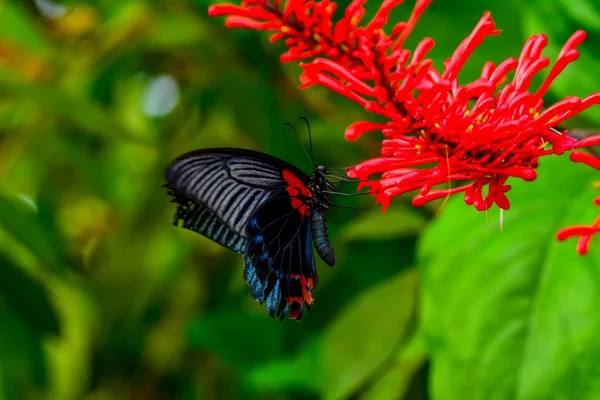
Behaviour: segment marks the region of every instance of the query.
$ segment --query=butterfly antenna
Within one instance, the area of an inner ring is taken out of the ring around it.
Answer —
[[[326,174],[325,177],[329,179],[338,179],[339,181],[348,182],[357,182],[361,181],[359,179],[347,178],[334,175],[332,175]]]
[[[312,162],[313,166],[317,167],[316,166],[313,158],[309,157],[308,153],[307,153],[305,148],[302,143],[300,139],[296,129],[291,123],[287,122],[284,124],[290,126],[293,131],[295,136],[303,151],[306,157]],[[311,156],[312,154],[312,144],[311,146]]]
[[[301,117],[302,120],[304,120],[307,126],[309,138],[309,146],[311,158],[313,165],[316,167],[315,159],[314,158],[312,142],[312,137],[311,133],[310,126],[308,119],[304,117]]]
[[[332,204],[330,205],[336,208],[343,208],[352,209],[365,210],[369,210],[373,208],[371,207],[359,207],[349,206],[336,204]]]
[[[350,193],[346,193],[334,191],[322,191],[322,193],[325,193],[334,195],[338,195],[348,197],[352,197],[364,195],[369,195],[378,194],[380,193],[374,192],[368,192]]]

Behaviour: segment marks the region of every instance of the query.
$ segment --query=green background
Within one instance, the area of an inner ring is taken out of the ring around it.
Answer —
[[[368,196],[339,200],[343,204],[368,210],[338,209],[327,215],[338,264],[332,269],[317,259],[320,279],[314,305],[301,322],[273,320],[252,298],[242,275],[242,258],[196,234],[170,225],[174,208],[162,187],[164,168],[173,157],[198,147],[233,146],[258,149],[287,160],[308,172],[312,169],[286,122],[295,124],[305,145],[308,137],[300,116],[310,119],[316,161],[338,169],[378,155],[381,137],[374,133],[350,144],[344,140],[343,130],[354,121],[374,119],[353,103],[319,87],[298,90],[300,67],[278,63],[283,44],[270,44],[265,33],[224,29],[223,20],[207,18],[208,1],[65,1],[54,17],[43,16],[37,2],[0,0],[0,399],[203,399],[226,398],[281,399],[600,399],[600,247],[595,240],[587,257],[576,255],[575,242],[557,243],[554,235],[560,227],[593,221],[599,210],[592,204],[598,172],[559,156],[541,160],[538,179],[530,183],[512,181],[511,209],[500,216],[497,210],[482,213],[464,205],[461,197],[452,198],[437,217],[441,201],[416,210],[410,206],[410,196],[397,197],[383,215]],[[528,34],[544,32],[549,36],[548,56],[554,59],[565,40],[578,28],[589,31],[580,59],[564,73],[548,95],[549,103],[568,95],[584,96],[600,89],[600,6],[592,0],[546,1],[436,1],[425,13],[406,46],[412,49],[424,35],[437,41],[431,54],[438,69],[488,9],[504,33],[485,40],[460,75],[463,83],[475,78],[485,62],[517,57]],[[573,127],[594,129],[600,122],[600,112],[594,108],[568,123]],[[395,22],[407,17],[414,2],[408,2],[392,14]],[[369,1],[367,19],[379,4]]]

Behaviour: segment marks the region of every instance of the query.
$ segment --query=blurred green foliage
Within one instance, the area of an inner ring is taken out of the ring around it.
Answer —
[[[327,215],[338,260],[333,270],[320,263],[315,305],[300,323],[273,320],[251,297],[242,275],[242,258],[194,233],[170,225],[173,208],[161,185],[164,166],[175,156],[192,149],[219,145],[261,149],[310,171],[310,165],[285,122],[295,123],[306,146],[308,140],[300,116],[310,118],[317,161],[333,167],[344,167],[377,155],[381,141],[374,135],[349,144],[342,131],[353,121],[372,118],[351,102],[319,88],[298,90],[299,67],[279,64],[281,44],[273,45],[259,32],[231,31],[205,14],[209,1],[194,0],[66,1],[0,1],[0,339],[0,399],[205,399],[220,398],[503,399],[598,398],[600,371],[596,365],[600,324],[594,309],[600,299],[597,281],[598,251],[580,259],[572,245],[553,241],[558,227],[594,220],[592,180],[595,172],[564,160],[543,161],[538,182],[515,182],[501,232],[495,213],[479,213],[453,198],[436,219],[441,201],[421,210],[412,209],[409,197],[399,198],[388,211],[339,209]],[[407,46],[429,35],[437,41],[432,56],[439,67],[489,8],[504,33],[488,39],[465,68],[462,79],[476,77],[485,61],[517,56],[528,33],[547,32],[553,55],[575,29],[585,28],[593,39],[600,33],[600,7],[590,0],[552,2],[487,0],[476,3],[463,1],[436,1],[422,18]],[[597,40],[583,45],[581,57],[558,82],[548,100],[599,90]],[[577,122],[593,127],[599,120],[597,111],[588,111]],[[343,202],[350,206],[369,207],[373,199],[364,197]],[[395,12],[394,19],[407,18],[412,2]],[[379,4],[371,0],[368,12],[374,13]]]

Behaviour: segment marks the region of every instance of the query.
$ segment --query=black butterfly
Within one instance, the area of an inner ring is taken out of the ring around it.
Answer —
[[[294,166],[280,159],[257,151],[235,148],[214,148],[193,151],[180,156],[171,163],[165,172],[168,190],[177,206],[173,222],[176,227],[181,219],[183,227],[194,231],[236,252],[242,253],[245,261],[244,277],[251,289],[253,298],[261,303],[266,302],[269,315],[283,319],[288,312],[291,319],[302,319],[303,305],[311,306],[313,300],[313,290],[317,283],[317,274],[311,242],[311,236],[318,254],[328,265],[333,266],[335,262],[334,250],[328,238],[326,219],[322,212],[331,209],[331,194],[337,189],[327,178],[327,168],[321,165],[309,176]]]

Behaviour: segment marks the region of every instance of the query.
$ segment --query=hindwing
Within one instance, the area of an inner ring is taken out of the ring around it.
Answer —
[[[310,306],[313,300],[312,291],[317,283],[317,275],[311,239],[311,219],[307,208],[303,212],[293,207],[289,197],[275,197],[264,204],[249,221],[247,229],[248,243],[244,253],[245,265],[244,276],[251,288],[253,297],[261,303],[266,302],[268,311],[271,316],[283,319],[288,312],[291,319],[301,319],[304,305]]]

